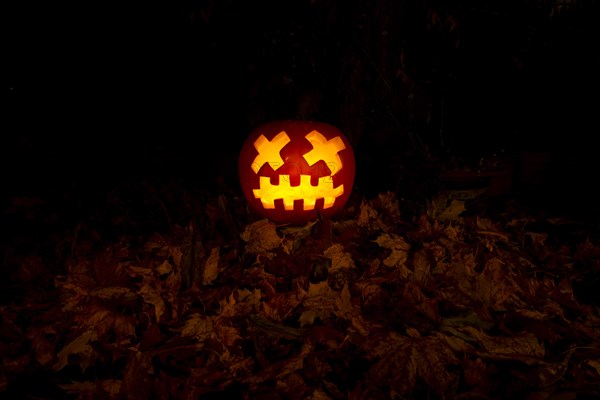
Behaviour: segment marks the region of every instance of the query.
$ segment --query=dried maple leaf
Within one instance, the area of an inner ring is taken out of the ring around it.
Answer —
[[[305,239],[311,234],[313,227],[318,221],[314,221],[302,226],[285,226],[280,228],[280,231],[283,236],[282,248],[287,254],[291,254],[295,252],[303,244]]]
[[[252,385],[256,385],[266,381],[276,380],[277,381],[287,378],[288,375],[302,369],[304,366],[304,361],[306,357],[314,351],[314,347],[310,344],[304,344],[298,354],[283,360],[274,363],[255,374],[245,379],[243,382]]]
[[[398,235],[393,233],[391,234],[386,233],[382,233],[373,241],[383,248],[401,250],[405,251],[409,251],[411,247],[406,241],[405,239]]]
[[[360,207],[360,212],[358,218],[357,223],[359,227],[369,227],[374,224],[376,224],[379,218],[377,211],[365,200],[363,200]]]
[[[331,246],[324,251],[324,256],[331,259],[331,264],[328,270],[330,274],[348,269],[354,269],[355,265],[350,253],[344,251],[343,245],[336,243]]]
[[[392,224],[398,224],[402,223],[401,214],[397,197],[395,192],[388,191],[383,193],[379,193],[377,197],[384,218]]]
[[[380,231],[385,232],[390,232],[394,230],[396,224],[388,224],[377,208],[374,204],[374,201],[364,201],[361,203],[359,215],[357,221],[357,226],[364,232],[368,234]]]
[[[94,362],[98,355],[93,348],[91,343],[99,338],[93,328],[82,333],[63,347],[57,355],[57,359],[52,370],[59,371],[71,363],[71,360],[77,360],[75,361],[80,367],[84,373]]]
[[[290,315],[301,303],[301,301],[294,290],[293,292],[289,292],[278,294],[273,294],[265,299],[262,303],[262,310],[267,318],[277,321],[282,321]]]
[[[397,305],[404,309],[398,312],[403,315],[409,320],[415,322],[418,315],[423,315],[430,321],[437,323],[440,319],[439,310],[438,299],[428,297],[423,291],[422,287],[415,282],[409,281],[404,286],[402,293],[402,301]]]
[[[468,358],[463,359],[463,373],[465,381],[469,386],[483,393],[492,393],[496,387],[497,383],[494,376],[496,373],[496,367],[488,361],[486,361],[479,357],[474,359]]]
[[[153,307],[155,320],[157,322],[162,322],[167,316],[167,304],[163,298],[160,292],[157,288],[152,285],[147,283],[143,283],[140,288],[139,292],[143,299],[146,303]]]
[[[534,334],[527,332],[512,337],[492,336],[470,326],[466,326],[458,329],[463,333],[470,336],[480,343],[481,349],[478,353],[481,357],[497,360],[511,360],[520,361],[526,364],[531,365],[539,364],[543,359],[545,354],[545,350],[544,346]]]
[[[480,301],[490,309],[498,311],[505,311],[510,308],[515,306],[522,307],[527,304],[518,296],[524,294],[515,279],[517,273],[510,265],[496,257],[486,260],[482,272],[476,275],[474,285],[475,289],[474,298]]]
[[[220,308],[219,317],[225,318],[243,316],[256,312],[259,309],[262,295],[260,289],[255,289],[251,291],[247,289],[236,289],[225,299],[219,300]]]
[[[311,400],[332,400],[332,397],[331,397],[324,391],[320,389],[315,389],[311,394],[309,398]]]
[[[396,234],[383,233],[374,240],[380,247],[391,250],[390,251],[383,260],[383,265],[394,269],[394,274],[398,277],[404,279],[408,277],[412,272],[407,268],[406,263],[408,259],[411,246],[400,236]]]
[[[585,320],[581,321],[575,321],[572,325],[573,329],[576,329],[577,333],[585,336],[596,342],[600,343],[600,329],[597,328],[600,326],[600,316],[591,313],[586,316]]]
[[[198,313],[194,313],[189,316],[186,320],[180,331],[182,337],[192,337],[200,341],[202,341],[212,337],[214,337],[214,325],[213,318],[211,317],[204,316]]]
[[[464,225],[459,223],[448,223],[443,230],[444,235],[448,238],[454,241],[460,241],[464,240],[465,231],[464,229]]]
[[[121,343],[129,339],[135,338],[136,334],[135,329],[136,321],[133,316],[120,314],[111,309],[101,305],[102,306],[91,306],[86,309],[86,313],[81,313],[75,316],[75,322],[81,327],[86,329],[93,330],[99,340],[107,340],[107,338],[114,338],[114,342]]]
[[[151,394],[154,390],[153,378],[154,370],[152,359],[152,354],[149,352],[142,352],[138,351],[130,356],[124,371],[123,378],[119,394],[119,398],[123,398],[135,400],[140,400],[152,398]]]
[[[386,278],[378,276],[366,279],[360,279],[354,286],[354,290],[356,290],[362,302],[363,313],[371,318],[377,318],[386,315],[389,311],[386,307],[389,301],[389,293],[381,286],[389,281]]]
[[[218,323],[215,327],[215,332],[218,339],[225,347],[229,348],[233,348],[237,346],[243,339],[238,328],[230,324],[226,325],[222,323]]]
[[[67,393],[73,395],[78,395],[78,398],[82,399],[88,397],[86,398],[91,398],[95,394],[96,388],[96,383],[88,381],[86,382],[76,382],[72,381],[71,383],[57,385],[61,388]]]
[[[246,252],[253,254],[261,254],[275,249],[282,244],[283,240],[278,234],[274,223],[267,219],[262,219],[246,226],[244,230],[241,234],[241,238],[246,242]]]
[[[442,221],[459,221],[462,219],[461,214],[466,210],[465,205],[465,201],[462,200],[452,199],[450,203],[444,208],[441,211],[435,218],[436,218]]]
[[[441,191],[430,199],[427,200],[426,209],[426,215],[432,219],[436,219],[443,211],[447,207],[449,199],[449,193],[445,191]]]
[[[392,399],[396,396],[412,397],[418,380],[422,380],[443,399],[452,398],[458,386],[459,375],[451,368],[460,365],[460,361],[446,342],[436,337],[406,337],[394,332],[389,332],[382,335],[371,336],[362,347],[367,355],[367,359],[373,362],[368,371],[365,383],[368,390],[379,390],[387,388]]]
[[[318,283],[309,283],[309,287],[307,292],[302,291],[301,295],[303,310],[299,318],[301,327],[314,324],[317,318],[322,321],[326,321],[333,315],[337,316],[350,322],[352,327],[358,331],[361,335],[367,335],[369,330],[368,325],[362,317],[360,307],[352,303],[350,291],[347,282],[340,291],[332,290],[326,280]]]
[[[308,291],[301,291],[300,296],[304,310],[299,319],[301,326],[312,325],[317,317],[322,320],[326,320],[335,310],[335,304],[338,294],[329,287],[327,281],[323,281],[318,283],[309,283]]]
[[[570,366],[571,357],[574,352],[573,348],[562,354],[562,359],[555,362],[551,362],[541,361],[539,370],[538,371],[539,387],[548,387],[555,384],[563,378],[567,372]]]
[[[55,279],[57,287],[60,291],[62,310],[67,312],[76,310],[82,300],[86,299],[90,293],[90,288],[86,285],[74,280],[69,277],[64,277],[60,276]]]
[[[354,305],[351,300],[351,294],[347,283],[346,283],[335,300],[335,309],[334,311],[335,315],[343,319],[350,321],[352,326],[363,336],[367,336],[369,332],[369,328],[361,315],[361,311],[358,305]]]
[[[46,325],[36,329],[31,328],[27,334],[28,339],[31,340],[31,345],[33,349],[36,361],[41,365],[45,367],[50,365],[54,360],[56,353],[56,345],[55,340],[51,340],[48,338],[55,338],[58,332],[55,326],[51,325]],[[7,352],[5,357],[8,358],[8,354]]]
[[[221,271],[220,264],[220,247],[215,247],[211,250],[210,254],[205,263],[203,271],[202,284],[205,285],[211,284],[217,277]]]
[[[309,309],[304,311],[303,311],[298,320],[300,322],[300,326],[303,327],[305,326],[314,324],[315,320],[318,318],[324,318],[329,316],[330,314],[329,312],[325,313],[320,310]]]
[[[412,262],[412,266],[413,272],[411,278],[416,284],[422,287],[426,287],[428,279],[431,274],[431,265],[429,257],[425,249],[419,249],[414,253]]]
[[[303,399],[307,398],[306,394],[311,390],[307,385],[302,375],[297,372],[293,372],[284,379],[277,381],[276,386],[277,393],[281,393],[291,400],[296,400]],[[315,399],[314,394],[310,399]]]
[[[83,400],[86,399],[95,399],[97,398],[114,399],[118,398],[121,386],[121,380],[115,379],[99,379],[94,382],[88,381],[81,382],[73,381],[70,383],[57,385],[61,388],[68,394],[77,395],[77,399]]]

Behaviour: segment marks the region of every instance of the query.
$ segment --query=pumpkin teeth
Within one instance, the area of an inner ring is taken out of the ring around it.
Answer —
[[[253,191],[255,198],[260,199],[265,209],[275,209],[275,200],[283,200],[285,210],[294,210],[294,200],[303,200],[303,210],[314,210],[318,198],[324,198],[324,209],[331,208],[334,204],[336,199],[344,193],[344,189],[343,185],[334,188],[331,176],[320,177],[317,186],[310,185],[311,176],[307,175],[300,175],[300,185],[291,187],[289,175],[280,175],[280,185],[271,185],[269,177],[260,177],[260,184],[259,189],[254,189]]]

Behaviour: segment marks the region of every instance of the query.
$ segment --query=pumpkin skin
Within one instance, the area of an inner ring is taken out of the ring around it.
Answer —
[[[302,225],[315,220],[320,216],[330,218],[343,209],[351,194],[355,176],[355,161],[353,149],[344,134],[334,126],[322,122],[298,120],[282,120],[264,123],[253,130],[243,144],[238,161],[238,173],[242,191],[248,203],[260,216],[268,218],[278,224]]]

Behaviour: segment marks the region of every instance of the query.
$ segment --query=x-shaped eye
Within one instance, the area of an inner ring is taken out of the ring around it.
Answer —
[[[284,146],[288,144],[291,140],[284,130],[278,134],[270,141],[262,134],[254,143],[254,146],[258,153],[251,166],[256,174],[265,163],[269,163],[274,170],[276,170],[284,164],[284,160],[281,158],[280,153]]]
[[[339,172],[343,167],[341,159],[337,153],[345,149],[345,145],[339,136],[338,136],[328,141],[322,134],[314,130],[305,136],[308,141],[312,144],[313,150],[309,151],[303,156],[307,163],[311,166],[321,160],[325,161],[325,162],[330,169],[332,173]]]

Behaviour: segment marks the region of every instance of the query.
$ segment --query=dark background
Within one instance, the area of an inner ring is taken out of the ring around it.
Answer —
[[[403,191],[399,183],[424,166],[441,166],[455,158],[467,165],[495,154],[517,164],[524,151],[542,152],[552,156],[551,178],[545,180],[543,198],[595,210],[598,167],[597,145],[600,78],[599,7],[597,1],[525,1],[293,0],[188,1],[41,3],[14,1],[6,3],[5,94],[8,98],[2,138],[2,177],[9,194],[59,189],[76,181],[89,189],[121,179],[147,176],[184,177],[196,185],[218,189],[223,182],[236,190],[236,156],[247,134],[261,122],[287,118],[317,119],[337,125],[352,141],[358,161],[357,186],[367,194],[388,190]]]

